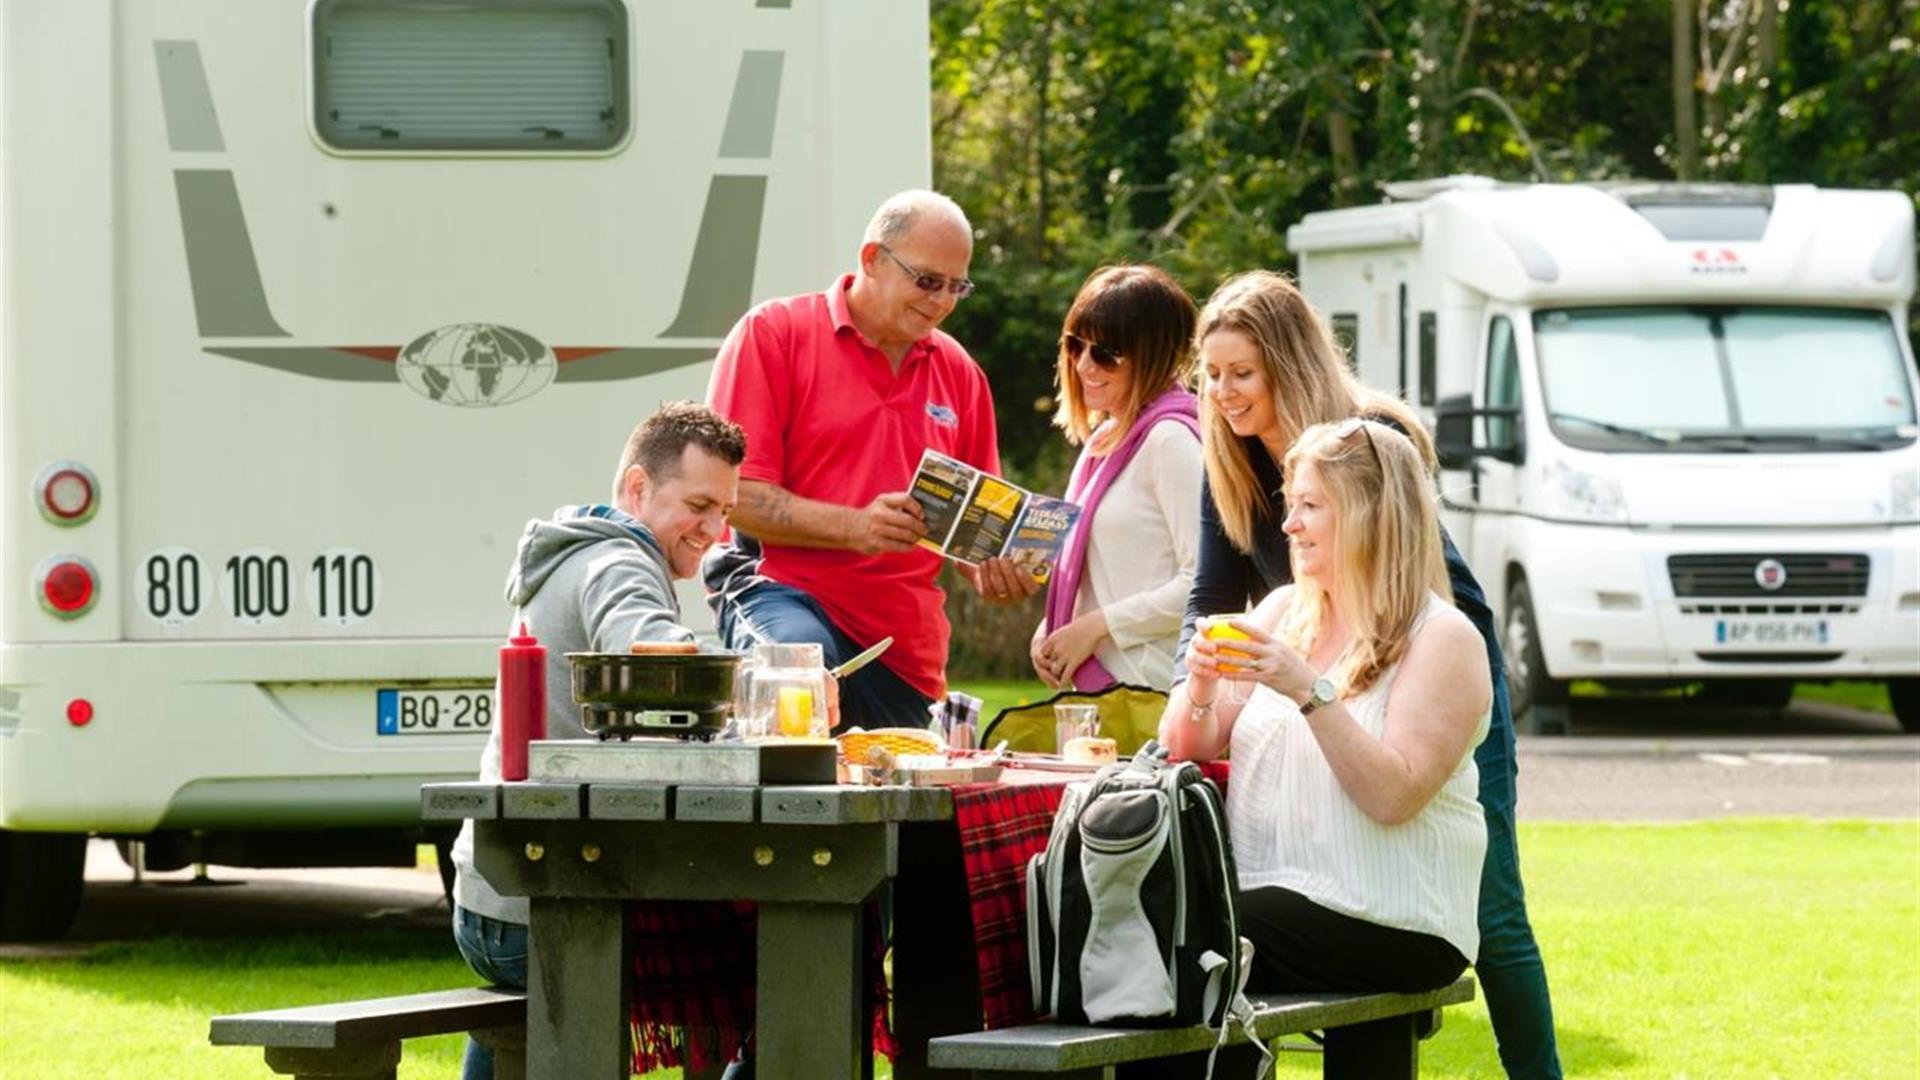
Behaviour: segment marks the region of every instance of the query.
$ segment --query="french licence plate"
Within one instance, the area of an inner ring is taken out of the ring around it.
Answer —
[[[413,689],[383,688],[376,691],[377,734],[384,736],[484,734],[490,730],[494,711],[493,693],[491,687],[462,687],[455,688]]]
[[[1829,639],[1828,621],[1820,619],[1734,619],[1716,621],[1715,645],[1734,647],[1745,646],[1793,646],[1826,645]]]

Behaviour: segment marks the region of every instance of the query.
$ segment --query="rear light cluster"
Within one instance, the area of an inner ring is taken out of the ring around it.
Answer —
[[[98,510],[100,487],[94,473],[84,465],[69,461],[57,461],[41,470],[34,484],[35,503],[42,516],[50,523],[65,527],[79,526],[90,520]],[[91,563],[79,555],[61,554],[44,559],[36,569],[34,591],[45,611],[61,619],[75,619],[87,613],[95,604],[99,591],[99,577]]]
[[[42,470],[35,483],[36,500],[43,516],[55,525],[70,526],[80,525],[91,519],[97,509],[99,486],[94,474],[85,466],[62,460]]]
[[[95,603],[98,592],[96,571],[88,561],[78,556],[62,555],[44,560],[36,572],[36,592],[44,609],[57,616],[70,619],[85,614]]]

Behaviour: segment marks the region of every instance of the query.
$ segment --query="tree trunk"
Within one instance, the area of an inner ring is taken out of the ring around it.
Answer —
[[[1756,33],[1756,52],[1755,57],[1758,74],[1771,80],[1776,77],[1778,50],[1778,0],[1759,0],[1758,23]]]
[[[1672,83],[1676,174],[1681,181],[1695,179],[1699,168],[1699,129],[1696,111],[1695,80],[1696,64],[1693,37],[1695,0],[1671,0],[1672,20]]]
[[[1037,77],[1037,98],[1034,171],[1037,181],[1037,200],[1035,249],[1047,262],[1050,210],[1050,192],[1047,141],[1049,122],[1049,99],[1053,61],[1052,50],[1053,15],[1049,10],[1045,15],[1038,41]]]
[[[1421,168],[1424,175],[1439,176],[1448,169],[1440,159],[1451,133],[1447,128],[1452,90],[1449,65],[1445,61],[1452,10],[1452,0],[1425,4],[1421,9],[1422,32],[1420,50],[1430,69],[1419,83],[1421,130]]]
[[[1329,105],[1326,120],[1334,182],[1335,205],[1340,206],[1352,205],[1358,188],[1358,169],[1352,117],[1336,103]]]

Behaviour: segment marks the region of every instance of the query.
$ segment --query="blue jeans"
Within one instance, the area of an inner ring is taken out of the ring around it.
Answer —
[[[1510,1078],[1558,1080],[1562,1075],[1554,1033],[1550,995],[1543,962],[1527,916],[1515,831],[1516,783],[1516,746],[1505,673],[1496,653],[1493,675],[1494,699],[1489,733],[1475,752],[1488,839],[1479,902],[1480,951],[1474,964],[1488,1008],[1502,1065]]]
[[[491,984],[525,990],[527,979],[528,953],[528,930],[526,926],[499,920],[472,912],[456,904],[453,913],[453,935],[460,953],[478,975]],[[462,1080],[493,1080],[494,1064],[492,1052],[469,1036],[462,1065]]]
[[[825,664],[831,669],[873,643],[857,643],[834,625],[815,599],[800,589],[762,578],[753,586],[723,599],[716,605],[719,636],[729,649],[745,653],[761,642],[821,644]],[[877,660],[840,682],[841,729],[856,726],[870,729],[897,726],[925,727],[932,701]]]

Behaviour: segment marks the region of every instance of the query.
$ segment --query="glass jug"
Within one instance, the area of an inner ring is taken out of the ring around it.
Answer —
[[[818,643],[784,644],[763,642],[754,648],[745,696],[747,706],[741,722],[742,737],[825,738],[829,735],[825,671],[822,648]]]

